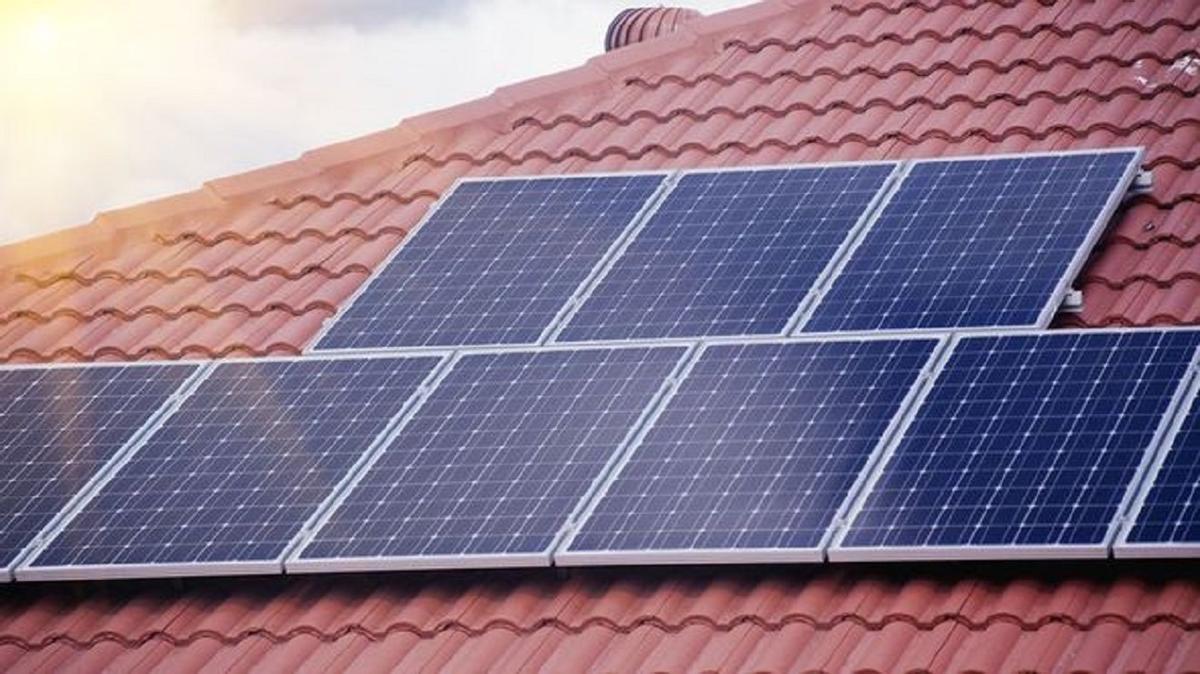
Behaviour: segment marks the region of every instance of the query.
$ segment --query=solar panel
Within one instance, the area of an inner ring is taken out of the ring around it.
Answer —
[[[550,565],[549,552],[580,501],[592,489],[663,388],[687,350],[682,347],[661,347],[480,353],[462,357],[315,532],[315,536],[287,566],[288,572],[404,568]]]
[[[706,347],[613,480],[605,488],[572,538],[554,558],[558,565],[587,564],[739,561],[821,561],[828,531],[869,460],[886,435],[940,342],[934,339],[729,344]]]
[[[556,341],[573,341],[725,335],[780,334],[790,327],[797,312],[878,196],[896,166],[893,162],[770,169],[692,172],[684,175],[646,222],[572,318]]]
[[[893,330],[1017,326],[1046,327],[1064,294],[1136,173],[1141,150],[1116,150],[914,162],[802,328],[804,332]]]
[[[223,363],[217,367],[29,564],[18,571],[18,578],[39,579],[191,575],[205,573],[276,573],[282,570],[281,560],[291,541],[396,417],[441,359],[432,357],[320,358]]]
[[[1126,528],[1113,550],[1117,557],[1194,557],[1200,555],[1200,405],[1196,401],[1196,393],[1194,385],[1187,405],[1166,445],[1165,451],[1158,457],[1147,481],[1145,493],[1141,495]]]
[[[1143,330],[1120,332],[1086,331],[975,337],[960,339],[864,494],[838,544],[828,552],[831,560],[866,559],[1105,556],[1117,520],[1138,475],[1156,444],[1200,342],[1200,333]]]
[[[31,543],[141,430],[198,369],[195,365],[159,365],[22,367],[0,370],[0,513],[0,568],[8,569]]]
[[[665,174],[626,174],[603,176],[478,180],[460,183],[433,211],[317,342],[316,350],[417,346],[441,346],[537,343],[664,181]]]

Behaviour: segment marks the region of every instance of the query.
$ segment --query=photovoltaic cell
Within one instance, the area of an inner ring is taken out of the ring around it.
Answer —
[[[267,562],[280,558],[289,542],[410,398],[440,359],[391,357],[385,358],[274,360],[220,364],[46,548],[37,557],[31,567],[194,564],[240,562]]]
[[[819,561],[825,535],[863,469],[936,349],[937,339],[801,342],[711,346],[701,355],[614,480],[607,487],[565,551],[555,557],[562,564],[599,551],[588,563],[611,561],[606,555],[619,554],[624,561],[670,553],[724,552],[732,555],[757,551],[807,551]]]
[[[1200,333],[1143,330],[1122,332],[1054,332],[1037,335],[991,336],[960,340],[851,521],[840,547],[856,554],[863,549],[977,548],[982,547],[1057,549],[1078,545],[1104,555],[1108,533],[1200,343]],[[830,552],[831,559],[851,558],[844,550]]]
[[[1200,406],[1194,400],[1170,446],[1129,531],[1125,541],[1130,544],[1156,546],[1170,545],[1189,546],[1192,555],[1196,554],[1195,546],[1200,543]]]
[[[692,172],[684,175],[580,308],[557,341],[757,334],[782,332],[891,175],[896,164],[873,164],[758,170]]]
[[[317,350],[383,347],[536,343],[570,298],[663,182],[664,175],[631,175],[598,177],[567,177],[463,182],[444,200],[318,342]]]
[[[1125,189],[1139,155],[1135,150],[917,162],[882,211],[802,329],[807,332],[1001,326],[1039,326],[1050,317],[1046,307],[1061,300],[1056,295],[1072,265],[1099,231],[1099,222],[1115,193]]]
[[[472,556],[542,555],[547,565],[549,549],[583,496],[590,490],[686,352],[682,347],[569,350],[475,354],[460,359],[304,548],[298,561],[374,558],[430,566],[430,559],[450,560],[440,565],[450,566]]]
[[[0,569],[11,565],[18,555],[87,483],[119,452],[197,369],[194,365],[140,365],[25,368],[0,370],[0,513]]]

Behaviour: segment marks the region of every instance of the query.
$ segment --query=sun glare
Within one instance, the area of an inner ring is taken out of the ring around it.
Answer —
[[[44,54],[53,50],[60,40],[60,32],[53,19],[47,16],[35,16],[30,20],[25,32],[25,43],[31,52]]]

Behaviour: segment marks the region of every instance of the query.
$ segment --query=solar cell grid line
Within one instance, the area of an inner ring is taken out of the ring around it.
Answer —
[[[314,341],[313,353],[404,347],[442,347],[540,344],[581,286],[618,245],[636,219],[651,206],[668,182],[669,172],[462,179],[429,213],[339,314],[332,318]]]
[[[445,359],[431,356],[376,356],[372,357],[313,357],[220,363],[96,491],[39,552],[16,572],[19,580],[47,580],[267,573],[282,573],[282,558],[296,536],[398,418]]]
[[[102,476],[129,446],[201,369],[191,364],[76,365],[15,366],[0,368],[0,509],[4,514],[0,521],[0,580],[11,580],[13,568],[32,551],[45,531]]]
[[[308,541],[286,563],[287,573],[437,568],[549,566],[550,553],[582,501],[597,486],[680,367],[690,349],[677,346],[626,347],[482,352],[460,356],[437,386],[315,528]]]
[[[1197,402],[1200,379],[1194,371],[1189,391],[1172,427],[1123,526],[1118,541],[1114,546],[1114,556],[1121,558],[1148,557],[1200,557],[1200,406]]]
[[[801,327],[802,333],[1046,327],[1058,308],[1067,290],[1136,175],[1143,152],[1129,149],[919,160],[909,163],[904,177],[834,274],[831,283]]]
[[[894,440],[828,552],[830,561],[882,560],[1106,557],[1118,524],[1165,431],[1172,411],[1177,408],[1200,344],[1200,331],[1133,329],[998,334],[956,338],[951,351]]]
[[[898,167],[896,162],[861,163],[706,170],[683,173],[659,207],[636,228],[630,239],[553,339],[558,342],[583,342],[628,339],[775,334],[785,333],[869,212]]]
[[[556,565],[698,563],[821,562],[831,526],[841,515],[869,465],[913,397],[945,340],[931,338],[727,343],[707,345],[675,387],[554,557]]]

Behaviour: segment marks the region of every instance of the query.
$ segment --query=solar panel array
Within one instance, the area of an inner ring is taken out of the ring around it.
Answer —
[[[558,341],[573,341],[726,335],[779,334],[789,327],[795,314],[876,199],[897,165],[890,163],[785,169],[695,172],[684,175],[558,336]]]
[[[1200,332],[1145,331],[1090,332],[974,337],[959,341],[862,500],[831,557],[846,559],[919,557],[958,548],[964,557],[1013,556],[1023,550],[1056,556],[1079,554],[1105,555],[1113,529],[1139,472],[1150,452],[1200,347]]]
[[[488,559],[492,565],[549,565],[551,548],[579,501],[588,493],[685,354],[683,347],[514,352],[463,356],[344,498],[289,569],[307,569],[462,565],[464,558]],[[303,564],[307,560],[343,560],[332,563]]]
[[[1135,171],[1140,154],[1132,150],[915,162],[802,329],[806,332],[967,328],[1015,326],[1043,327],[1057,307],[1073,272],[1081,263]]]
[[[939,343],[931,339],[717,345],[706,348],[572,539],[556,559],[559,563],[628,561],[703,560],[717,553],[741,552],[740,558],[820,560],[828,529]]]
[[[234,571],[281,570],[280,560],[293,538],[404,406],[441,359],[392,357],[388,358],[268,360],[220,364],[99,491],[34,560],[26,576],[58,578],[80,576],[80,567],[106,567],[111,575],[179,575],[205,572],[204,565],[223,565]]]
[[[58,514],[121,451],[197,370],[197,365],[166,365],[88,366],[0,369],[0,496],[0,568],[8,568]]]
[[[1195,413],[1176,415],[1196,364],[1200,331],[1016,332],[1013,327],[1043,327],[1133,175],[1141,151],[1117,150],[1052,155],[670,173],[466,180],[455,187],[318,339],[314,351],[374,350],[370,353],[217,364],[0,370],[0,434],[9,521],[0,525],[0,549],[21,579],[599,563],[708,562],[1105,554],[1139,485],[1145,500],[1118,550],[1177,553],[1200,536]],[[832,337],[821,332],[919,331],[923,334]],[[1001,332],[953,339],[952,332],[984,326]],[[1168,452],[1160,447],[1171,422],[1179,427]]]
[[[419,346],[526,344],[537,343],[564,306],[666,179],[663,174],[541,178],[522,180],[471,181],[460,184],[436,209],[320,339],[316,350]]]
[[[1194,556],[1200,553],[1200,405],[1193,390],[1186,412],[1159,465],[1152,472],[1148,490],[1131,519],[1123,540],[1114,548],[1117,556],[1158,555],[1184,554]]]

